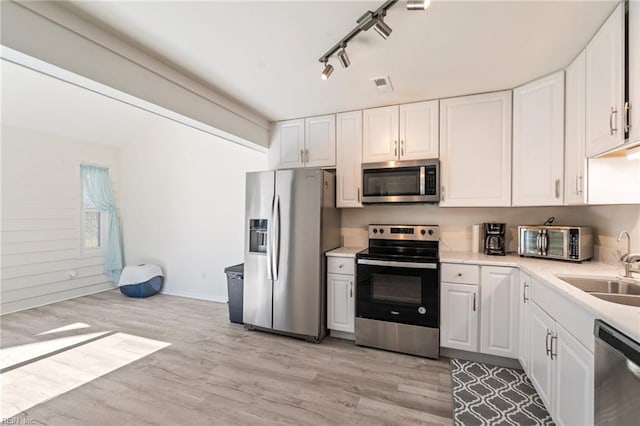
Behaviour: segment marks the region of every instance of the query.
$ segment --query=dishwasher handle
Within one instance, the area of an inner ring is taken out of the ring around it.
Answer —
[[[600,320],[595,320],[594,333],[597,339],[599,339],[612,348],[620,353],[629,361],[637,366],[640,366],[640,344],[614,328]]]

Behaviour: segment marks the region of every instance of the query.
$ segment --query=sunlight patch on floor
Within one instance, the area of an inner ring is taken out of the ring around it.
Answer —
[[[9,371],[0,375],[0,418],[9,418],[32,407],[92,381],[106,374],[151,354],[170,345],[170,343],[140,337],[124,333],[116,333],[100,339]]]
[[[80,329],[85,328],[89,328],[90,326],[89,324],[78,322],[79,323],[74,323],[69,325],[57,328],[44,332],[38,334],[38,336],[68,331]]]
[[[31,360],[62,349],[93,339],[110,332],[110,331],[93,333],[54,339],[36,342],[0,349],[0,370]]]

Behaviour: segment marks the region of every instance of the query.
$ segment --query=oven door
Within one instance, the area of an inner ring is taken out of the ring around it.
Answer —
[[[357,262],[356,311],[356,317],[436,328],[439,328],[439,264],[435,262],[431,263],[416,263],[368,259],[360,258]]]

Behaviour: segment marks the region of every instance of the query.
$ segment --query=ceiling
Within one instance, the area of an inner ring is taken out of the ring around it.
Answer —
[[[389,10],[386,21],[394,30],[386,42],[373,31],[359,34],[347,48],[352,66],[342,70],[334,57],[330,62],[337,68],[329,80],[323,82],[319,77],[322,67],[317,59],[355,26],[357,19],[367,10],[374,10],[384,2],[380,1],[365,1],[154,1],[85,1],[65,3],[70,10],[115,33],[182,72],[249,107],[270,120],[277,120],[386,105],[512,88],[566,66],[587,43],[615,6],[616,2],[578,1],[433,1],[428,11],[407,11],[402,0]],[[370,78],[389,75],[395,91],[385,94],[376,93]]]

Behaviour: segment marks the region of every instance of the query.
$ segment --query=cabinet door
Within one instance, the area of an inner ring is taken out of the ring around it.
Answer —
[[[305,167],[335,167],[336,163],[336,144],[335,115],[329,115],[307,118],[305,120]]]
[[[478,207],[511,206],[511,118],[512,114],[511,101],[511,90],[493,93],[440,100],[440,153],[442,193],[440,207]]]
[[[354,280],[352,275],[327,274],[327,281],[328,287],[327,291],[328,305],[328,328],[330,329],[353,333],[354,331],[355,312],[354,291]]]
[[[304,119],[290,120],[277,123],[276,130],[276,136],[275,140],[279,150],[277,168],[295,168],[304,167]]]
[[[589,43],[586,48],[586,145],[587,156],[593,156],[623,143],[625,137],[623,127],[624,77],[624,1],[615,10]]]
[[[346,113],[337,114],[336,121],[337,138],[336,147],[337,154],[336,161],[337,196],[336,203],[338,208],[351,207],[362,207],[361,198],[362,170],[362,111],[355,111]]]
[[[480,333],[481,343],[480,348],[481,352],[510,358],[518,358],[518,301],[519,291],[518,268],[482,266],[481,275],[481,295],[480,312],[481,324]]]
[[[560,325],[556,324],[556,330],[557,336],[554,340],[553,345],[555,375],[554,380],[554,399],[552,415],[555,422],[560,425],[591,425],[594,421],[594,355],[580,343]]]
[[[550,205],[563,205],[564,153],[564,70],[514,89],[513,146],[513,206]]]
[[[364,110],[363,115],[363,163],[372,163],[397,160],[399,155],[398,136],[398,105]]]
[[[519,334],[518,338],[519,346],[519,352],[518,359],[525,373],[529,374],[529,344],[530,324],[531,320],[530,315],[529,308],[531,301],[529,297],[530,293],[530,285],[531,279],[529,275],[523,272],[520,272],[519,307]]]
[[[628,72],[629,86],[629,99],[631,108],[628,113],[629,117],[628,123],[630,126],[628,140],[633,143],[640,141],[640,1],[635,0],[629,2],[628,16],[629,68]]]
[[[400,134],[399,155],[399,160],[414,160],[438,158],[439,150],[439,141],[438,100],[401,105],[399,107],[399,130]]]
[[[477,352],[478,348],[478,310],[479,306],[478,293],[478,287],[474,285],[443,283],[441,285],[441,316],[440,327],[441,339],[440,346],[468,351]]]
[[[565,124],[565,161],[564,196],[565,204],[587,204],[587,175],[586,171],[587,163],[585,150],[586,146],[585,135],[586,124],[585,119],[585,92],[586,88],[585,73],[585,52],[583,51],[569,66],[566,70]]]
[[[531,319],[529,341],[530,342],[529,371],[528,375],[550,414],[552,413],[553,371],[553,362],[548,354],[548,351],[555,324],[553,320],[535,303],[531,302],[529,307],[530,317]]]

